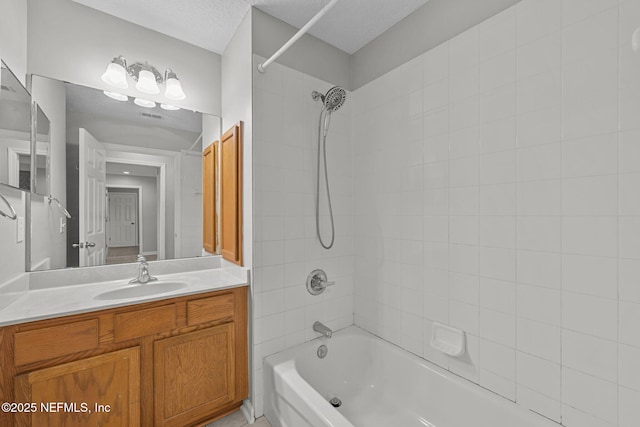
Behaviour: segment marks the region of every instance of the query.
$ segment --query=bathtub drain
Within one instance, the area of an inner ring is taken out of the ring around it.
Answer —
[[[341,406],[342,405],[342,401],[339,398],[335,397],[328,402],[332,405],[332,406],[336,408]]]

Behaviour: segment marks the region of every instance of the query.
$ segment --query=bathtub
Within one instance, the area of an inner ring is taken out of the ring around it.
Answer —
[[[356,327],[352,326],[337,333],[331,339],[321,338],[266,358],[264,362],[264,401],[265,415],[273,427],[472,427],[558,427],[559,425],[403,350]],[[325,344],[329,352],[324,359],[317,356],[318,346]],[[328,401],[336,396],[343,403],[335,409]]]

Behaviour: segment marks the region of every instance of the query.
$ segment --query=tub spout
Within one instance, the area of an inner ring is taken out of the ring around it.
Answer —
[[[320,333],[324,336],[331,339],[333,331],[330,328],[318,321],[316,321],[313,325],[313,330]]]

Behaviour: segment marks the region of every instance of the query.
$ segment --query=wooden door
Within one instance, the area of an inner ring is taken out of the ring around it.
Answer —
[[[219,142],[217,141],[207,147],[203,152],[203,246],[206,251],[210,253],[216,253],[217,247],[217,230],[218,224],[216,206],[216,196],[218,153],[218,148]]]
[[[127,427],[140,425],[140,354],[139,347],[134,347],[31,372],[15,377],[15,394],[17,402],[35,402],[38,406],[36,412],[16,414],[15,422],[16,426],[79,427],[93,426],[114,427]],[[57,402],[61,402],[67,406],[58,406]]]
[[[102,265],[106,262],[106,228],[105,224],[106,214],[106,194],[105,190],[106,176],[106,150],[103,144],[96,139],[84,129],[79,129],[79,244],[82,244],[79,250],[80,267]]]
[[[242,139],[242,123],[241,121],[223,134],[221,139],[220,154],[221,160],[220,165],[221,171],[220,175],[221,185],[220,207],[221,213],[221,255],[227,260],[242,266],[242,149],[241,145]]]
[[[194,424],[200,421],[207,421],[213,413],[234,401],[235,397],[235,364],[234,323],[229,323],[165,339],[154,342],[154,386],[155,426],[178,427]]]
[[[108,209],[109,213],[108,220],[108,247],[129,247],[138,245],[138,198],[137,194],[131,193],[116,193],[110,192],[108,195]]]

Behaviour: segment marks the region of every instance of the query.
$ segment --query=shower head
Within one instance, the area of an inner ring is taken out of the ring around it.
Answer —
[[[312,96],[314,100],[320,99],[323,103],[326,110],[331,113],[341,108],[344,103],[346,99],[346,91],[342,88],[337,86],[328,90],[326,94],[324,95],[316,91],[312,91]]]
[[[342,88],[337,86],[330,89],[326,94],[324,98],[324,103],[325,107],[329,112],[333,112],[339,109],[344,103],[346,99],[346,91]]]

